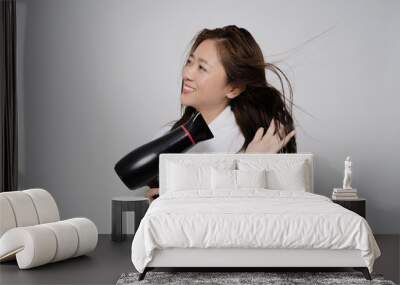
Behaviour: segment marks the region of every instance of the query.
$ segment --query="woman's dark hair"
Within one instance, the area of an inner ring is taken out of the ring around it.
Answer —
[[[238,27],[234,25],[230,25],[221,28],[211,29],[204,29],[197,33],[193,39],[194,42],[187,56],[187,57],[194,52],[201,42],[208,39],[215,40],[219,57],[225,70],[227,77],[227,84],[231,84],[234,87],[245,86],[245,90],[239,95],[229,101],[230,108],[234,114],[237,123],[245,139],[244,143],[239,152],[244,151],[252,140],[256,132],[259,127],[264,127],[264,134],[268,128],[272,119],[275,119],[276,125],[276,131],[283,126],[285,136],[294,129],[294,125],[292,116],[293,94],[291,85],[287,77],[278,67],[271,63],[265,63],[262,51],[252,36],[246,29]],[[175,128],[186,122],[196,109],[190,106],[185,106],[181,104],[181,109],[182,117],[174,123],[171,129]],[[267,82],[266,78],[265,69],[272,71],[278,77],[282,87],[282,93]],[[295,136],[293,136],[287,144],[280,151],[280,153],[296,153],[297,149]],[[286,98],[284,92],[283,82],[279,72],[281,73],[288,83],[290,93],[289,108],[286,104]],[[183,89],[183,80],[182,78],[181,93]]]

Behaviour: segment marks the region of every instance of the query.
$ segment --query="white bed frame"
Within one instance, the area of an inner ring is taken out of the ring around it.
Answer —
[[[239,271],[247,271],[243,268],[294,268],[298,267],[302,268],[306,267],[311,268],[317,267],[322,268],[352,267],[356,270],[362,271],[366,279],[371,280],[371,276],[364,260],[362,259],[360,250],[300,249],[273,249],[235,248],[169,248],[167,249],[156,249],[153,258],[148,264],[143,273],[140,274],[139,280],[142,280],[147,272],[155,268],[170,268],[175,267],[182,268],[193,267],[212,268],[225,267],[235,268]],[[186,159],[192,160],[199,159],[213,160],[223,158],[234,158],[246,157],[280,159],[286,159],[303,160],[307,162],[309,167],[308,175],[309,187],[307,191],[314,193],[313,167],[314,168],[313,154],[309,153],[285,154],[240,154],[210,153],[192,154],[181,153],[179,154],[161,154],[159,166],[160,196],[162,194],[168,178],[166,174],[166,164],[167,160]]]

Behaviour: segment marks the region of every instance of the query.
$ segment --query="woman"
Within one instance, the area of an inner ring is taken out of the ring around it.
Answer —
[[[201,142],[191,148],[186,152],[269,153],[296,153],[297,151],[292,114],[292,91],[290,83],[281,70],[272,64],[264,62],[262,51],[250,33],[245,29],[232,25],[210,30],[205,28],[196,35],[182,71],[181,106],[183,113],[182,117],[171,126],[164,126],[156,137],[178,126],[187,121],[193,112],[197,111],[201,113],[214,135],[213,139]],[[277,71],[280,71],[288,82],[290,90],[290,112],[287,107],[285,96],[267,82],[265,74],[265,68],[270,70],[279,77],[284,92],[282,81]],[[149,184],[150,190],[145,194],[151,201],[159,196],[158,181]]]

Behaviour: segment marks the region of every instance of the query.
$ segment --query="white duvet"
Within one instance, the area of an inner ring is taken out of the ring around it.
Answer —
[[[218,197],[214,194],[200,193],[196,191],[185,191],[166,193],[153,201],[141,222],[133,239],[131,257],[135,267],[140,273],[152,259],[154,249],[160,249],[172,247],[185,248],[191,247],[200,248],[307,248],[330,249],[358,249],[370,272],[372,272],[374,260],[381,255],[371,230],[366,220],[360,216],[334,203],[327,197],[306,192],[294,191],[251,189],[242,190],[232,192],[219,192]]]

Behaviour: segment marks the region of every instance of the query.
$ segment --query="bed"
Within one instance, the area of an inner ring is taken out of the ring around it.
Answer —
[[[374,261],[381,254],[367,221],[362,217],[332,202],[329,198],[314,192],[314,162],[312,153],[284,154],[242,154],[211,153],[193,154],[181,153],[179,154],[161,154],[159,164],[160,197],[152,202],[140,224],[133,239],[131,255],[133,264],[140,274],[139,280],[143,279],[147,271],[157,268],[189,267],[202,268],[235,268],[244,272],[245,268],[296,267],[350,267],[362,271],[366,279],[371,279]]]

